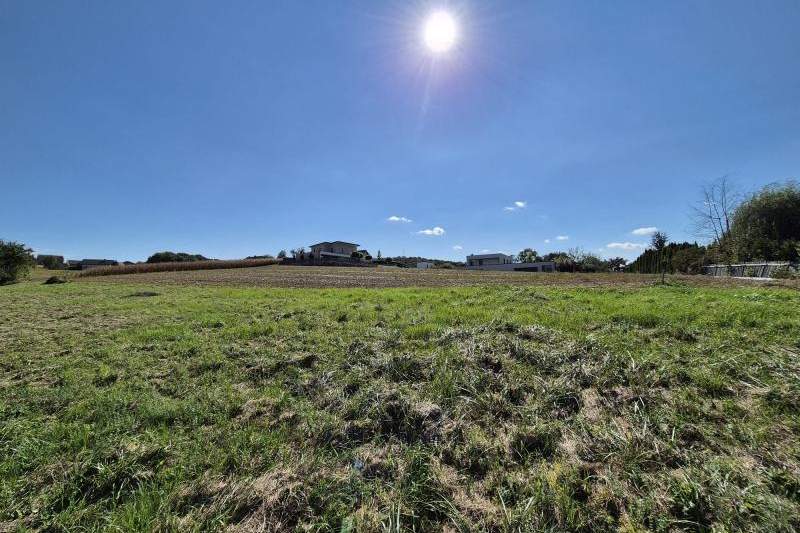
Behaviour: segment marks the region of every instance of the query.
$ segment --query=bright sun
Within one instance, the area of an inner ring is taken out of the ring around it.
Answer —
[[[431,14],[425,22],[423,35],[425,44],[430,51],[434,53],[439,54],[446,52],[453,47],[457,39],[457,29],[456,22],[450,14],[444,11],[438,11]]]

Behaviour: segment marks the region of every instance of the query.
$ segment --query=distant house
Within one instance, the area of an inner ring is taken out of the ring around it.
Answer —
[[[350,243],[342,241],[335,241],[331,242],[321,242],[310,246],[311,250],[311,256],[317,261],[328,259],[336,259],[351,258],[352,254],[358,250],[358,244]]]
[[[556,266],[554,262],[515,263],[513,256],[500,253],[491,254],[469,255],[466,259],[466,268],[474,270],[518,271],[531,272],[556,272]]]
[[[116,266],[120,263],[114,260],[100,259],[83,259],[79,261],[69,261],[70,268],[74,268],[80,270],[84,270],[104,266]]]
[[[493,254],[468,255],[466,259],[467,267],[474,267],[494,265],[509,264],[513,263],[513,256],[501,253],[491,253]]]
[[[422,261],[421,262],[417,262],[416,267],[418,269],[429,269],[434,267],[434,265],[432,262]]]

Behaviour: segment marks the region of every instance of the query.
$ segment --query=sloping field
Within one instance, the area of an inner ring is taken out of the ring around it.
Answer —
[[[659,286],[610,287],[603,275],[592,281],[599,288],[498,286],[403,289],[298,289],[213,287],[92,281],[49,286],[27,283],[0,288],[0,530],[461,531],[796,531],[800,523],[800,292],[784,288]]]
[[[104,276],[101,281],[110,282],[174,285],[262,287],[354,288],[433,287],[448,287],[490,285],[579,286],[590,287],[633,287],[651,285],[658,280],[659,276],[615,273],[601,274],[559,273],[537,273],[432,269],[423,270],[395,268],[269,266],[265,267],[172,272],[163,272],[116,276]],[[764,285],[764,281],[722,279],[699,276],[673,276],[669,278],[692,286],[739,286],[748,287]],[[766,282],[775,286],[800,286],[799,282],[781,281]]]

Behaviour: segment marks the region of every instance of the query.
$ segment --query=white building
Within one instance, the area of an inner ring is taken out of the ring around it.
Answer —
[[[434,264],[430,262],[417,262],[416,267],[416,268],[421,269],[429,269],[434,267]]]
[[[474,270],[516,271],[531,272],[556,272],[556,266],[554,262],[515,263],[513,256],[500,253],[491,254],[469,255],[466,259],[466,268]]]
[[[472,254],[467,256],[466,261],[467,267],[474,267],[494,265],[509,264],[513,264],[513,256],[500,253],[493,253],[491,254],[482,254],[478,255]]]
[[[349,259],[358,248],[358,244],[341,241],[337,241],[329,242],[325,241],[310,246],[311,250],[311,254],[315,260],[328,259]]]

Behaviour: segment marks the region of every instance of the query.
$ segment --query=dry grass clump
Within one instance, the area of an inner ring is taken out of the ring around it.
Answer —
[[[80,272],[77,277],[85,277],[104,276],[166,272],[212,270],[245,268],[266,266],[278,264],[281,260],[265,258],[267,259],[220,260],[152,263],[141,263],[126,265],[105,266],[88,269]]]
[[[236,530],[295,528],[313,528],[318,513],[326,514],[350,498],[369,503],[348,518],[364,530],[399,528],[414,530],[602,530],[615,527],[663,529],[679,524],[695,524],[700,529],[722,523],[745,528],[749,520],[767,520],[789,527],[793,520],[770,515],[772,508],[793,509],[791,489],[774,490],[760,484],[768,475],[752,468],[753,458],[743,459],[724,430],[715,425],[713,408],[702,403],[687,412],[685,403],[697,393],[673,368],[653,363],[637,364],[590,341],[577,342],[550,328],[495,322],[484,326],[444,329],[434,337],[435,354],[416,357],[396,349],[395,332],[387,332],[370,342],[351,342],[343,359],[316,359],[313,371],[302,356],[285,359],[261,376],[260,387],[276,381],[292,388],[294,397],[316,414],[292,429],[318,453],[339,456],[337,474],[308,473],[304,464],[281,474],[282,484],[243,516]],[[328,498],[319,501],[323,483]],[[739,501],[751,510],[742,515]],[[745,461],[750,465],[745,473],[739,472]]]

